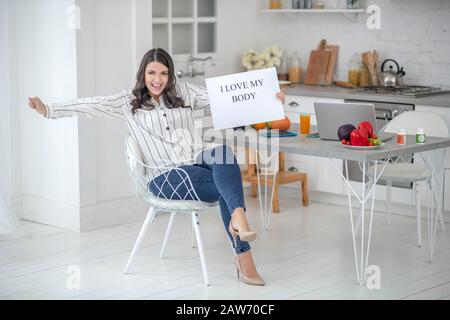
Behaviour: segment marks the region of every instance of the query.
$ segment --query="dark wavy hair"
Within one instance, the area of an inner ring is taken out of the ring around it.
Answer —
[[[150,110],[155,108],[151,101],[151,97],[145,83],[145,71],[148,64],[152,62],[158,62],[164,65],[168,68],[168,81],[162,95],[165,105],[170,108],[186,107],[182,98],[178,97],[175,89],[176,81],[174,74],[174,66],[173,61],[169,54],[164,50],[160,48],[155,48],[148,51],[143,57],[136,76],[137,80],[136,84],[132,92],[136,98],[131,102],[133,115],[137,109],[144,107]]]

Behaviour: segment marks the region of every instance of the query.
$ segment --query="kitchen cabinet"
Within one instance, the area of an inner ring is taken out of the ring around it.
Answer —
[[[299,123],[300,113],[306,113],[311,115],[311,125],[316,127],[317,121],[315,115],[314,102],[337,103],[342,103],[345,101],[342,99],[336,99],[313,97],[302,97],[298,96],[286,95],[285,100],[285,104],[284,108],[286,115],[290,118],[291,122]]]
[[[183,57],[192,54],[212,54],[216,52],[216,37],[217,32],[216,28],[217,22],[217,0],[152,0],[152,25],[153,47],[160,47],[166,50],[177,58]]]
[[[285,166],[287,171],[297,171],[306,173],[308,176],[309,191],[316,191],[339,194],[343,194],[345,190],[344,187],[344,183],[342,179],[330,162],[330,159],[311,156],[295,155],[286,153],[286,159]],[[339,167],[342,167],[342,160],[334,160]],[[295,185],[286,185],[288,186],[299,187]]]
[[[317,170],[316,157],[309,156],[305,156],[299,157],[299,156],[286,153],[285,156],[285,169],[288,171],[297,171],[306,173],[308,177],[308,184],[309,190],[317,190]],[[291,185],[287,185],[288,187],[293,186],[298,188],[298,186]]]

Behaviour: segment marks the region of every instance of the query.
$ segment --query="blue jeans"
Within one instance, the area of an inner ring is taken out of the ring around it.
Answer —
[[[219,201],[221,215],[227,234],[234,246],[233,238],[228,229],[232,214],[236,208],[240,207],[245,210],[244,196],[243,192],[242,179],[239,166],[231,148],[226,145],[222,145],[213,149],[205,150],[199,155],[194,165],[186,165],[180,166],[188,175],[198,197],[201,201],[210,202]],[[170,199],[182,200],[198,200],[191,197],[192,193],[187,190],[183,183],[178,189],[177,187],[186,176],[182,171],[172,171],[168,174],[162,174],[149,182],[149,191],[156,195]],[[248,242],[242,241],[238,237],[234,248],[236,253],[239,254],[250,250],[250,246]],[[173,188],[177,188],[175,193]]]

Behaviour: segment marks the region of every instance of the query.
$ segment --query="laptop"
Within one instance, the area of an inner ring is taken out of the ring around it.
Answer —
[[[356,128],[358,124],[363,121],[367,121],[371,123],[376,134],[381,141],[386,141],[394,137],[394,133],[381,133],[377,127],[375,108],[373,104],[361,103],[318,103],[314,103],[317,124],[320,138],[324,140],[339,140],[337,133],[339,127],[345,124],[353,124]]]

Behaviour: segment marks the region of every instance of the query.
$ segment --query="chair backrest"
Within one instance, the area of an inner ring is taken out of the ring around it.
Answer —
[[[138,192],[145,200],[148,196],[147,186],[148,182],[151,178],[151,172],[143,165],[144,161],[142,154],[138,145],[133,137],[129,133],[125,140],[125,148],[126,158],[129,170],[130,175]]]
[[[397,133],[401,129],[405,129],[406,134],[415,135],[418,128],[423,128],[427,136],[441,137],[446,138],[449,136],[449,128],[447,123],[445,119],[439,114],[434,112],[428,111],[411,111],[407,112],[404,112],[394,118],[383,128],[383,132],[393,133]]]

